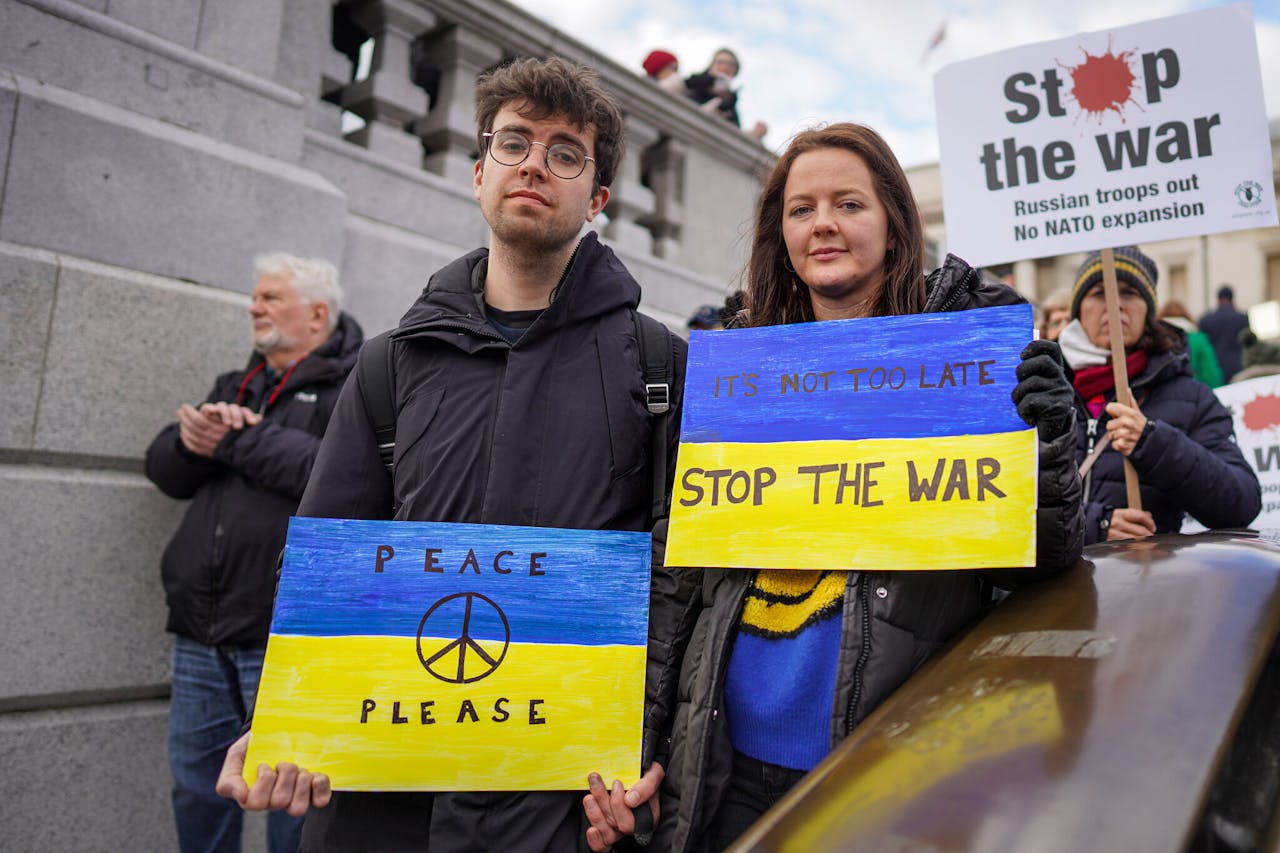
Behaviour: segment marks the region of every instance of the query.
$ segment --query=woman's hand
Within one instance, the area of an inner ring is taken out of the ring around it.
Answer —
[[[1110,417],[1106,427],[1112,446],[1126,457],[1130,455],[1141,437],[1149,421],[1137,406],[1126,406],[1116,401],[1106,405],[1106,411]]]
[[[1153,517],[1149,512],[1125,507],[1121,507],[1113,510],[1107,530],[1107,541],[1126,539],[1143,539],[1156,533]]]
[[[1016,370],[1018,382],[1011,395],[1020,416],[1029,426],[1037,427],[1040,441],[1051,442],[1074,429],[1074,392],[1065,374],[1062,356],[1058,344],[1050,341],[1038,340],[1030,342],[1021,354],[1021,361]]]

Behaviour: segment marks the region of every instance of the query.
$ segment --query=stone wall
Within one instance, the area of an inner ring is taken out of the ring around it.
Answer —
[[[629,147],[601,231],[643,284],[645,310],[679,328],[697,304],[721,301],[745,259],[751,210],[769,154],[735,130],[499,0],[348,0],[335,15],[329,0],[0,0],[0,362],[7,392],[0,418],[0,818],[6,850],[173,850],[164,741],[170,647],[158,574],[159,555],[185,506],[162,496],[142,475],[142,454],[179,404],[203,398],[217,373],[242,365],[248,354],[247,298],[254,254],[275,250],[326,257],[339,265],[350,309],[370,335],[394,324],[438,265],[485,242],[488,234],[470,190],[475,145],[470,102],[477,73],[509,57],[557,53],[596,66],[625,109]],[[413,82],[409,61],[416,56],[440,72],[433,98]],[[372,38],[372,70],[356,81],[352,47]],[[343,109],[362,117],[365,127],[343,134]],[[253,820],[247,847],[262,847],[261,820]]]

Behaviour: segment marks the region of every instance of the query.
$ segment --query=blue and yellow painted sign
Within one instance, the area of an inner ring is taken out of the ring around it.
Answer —
[[[334,788],[349,790],[583,790],[590,771],[631,784],[639,777],[647,632],[650,549],[648,534],[482,525],[293,518],[291,524],[245,767],[288,761],[329,775]]]
[[[1018,415],[1011,398],[1021,351],[1033,336],[1031,306],[1017,305],[959,312],[824,322],[717,332],[693,332],[690,343],[681,438],[666,557],[671,566],[822,569],[909,570],[1027,566],[1034,564],[1038,438]]]

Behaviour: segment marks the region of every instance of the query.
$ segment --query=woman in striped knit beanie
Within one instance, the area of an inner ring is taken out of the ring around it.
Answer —
[[[1183,331],[1156,319],[1156,263],[1134,246],[1114,249],[1122,337],[1126,354],[1126,365],[1135,406],[1116,403],[1101,256],[1092,252],[1079,269],[1071,292],[1072,320],[1057,340],[1071,371],[1077,406],[1077,458],[1085,477],[1085,543],[1179,531],[1187,514],[1209,528],[1248,526],[1261,508],[1258,480],[1235,443],[1232,416],[1206,385],[1193,378]],[[1136,469],[1141,487],[1142,509],[1128,507],[1122,460],[1127,457]]]

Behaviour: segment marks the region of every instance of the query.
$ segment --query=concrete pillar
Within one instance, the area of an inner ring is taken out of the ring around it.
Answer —
[[[682,224],[684,220],[684,198],[686,155],[684,143],[671,139],[664,139],[643,152],[643,166],[654,196],[653,212],[639,219],[640,224],[647,226],[653,235],[653,250],[655,255],[671,263],[680,263]]]
[[[422,160],[421,143],[406,130],[427,112],[427,94],[410,80],[410,50],[414,39],[436,26],[436,16],[419,5],[408,0],[378,0],[353,9],[352,18],[376,40],[369,77],[343,87],[340,101],[342,106],[366,120],[366,126],[347,137],[373,152],[407,165],[420,165]]]
[[[426,169],[446,178],[470,185],[474,172],[476,142],[474,113],[476,79],[481,73],[499,63],[503,57],[502,49],[490,37],[455,26],[440,31],[429,38],[425,51],[441,69],[440,85],[435,101],[426,117],[415,123],[414,131],[421,139],[428,153],[425,159]]]
[[[655,196],[653,191],[642,183],[642,161],[644,152],[659,140],[659,133],[653,126],[629,116],[626,122],[626,146],[624,156],[614,177],[610,200],[606,210],[610,222],[603,233],[615,246],[624,247],[636,252],[650,254],[653,250],[653,233],[639,222],[655,213]]]

